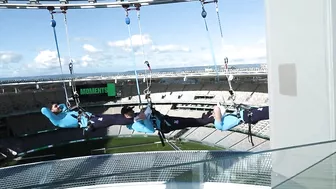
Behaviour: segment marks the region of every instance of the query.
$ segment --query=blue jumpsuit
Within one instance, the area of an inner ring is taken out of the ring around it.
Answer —
[[[239,112],[240,116],[237,115],[237,113],[227,114],[222,115],[222,118],[220,122],[219,122],[215,120],[214,123],[216,129],[221,130],[223,131],[232,129],[234,127],[238,126],[239,124],[246,123],[255,124],[263,120],[268,120],[269,118],[269,108],[270,107],[266,106],[265,107],[253,108],[251,108],[251,118],[248,117],[248,111],[246,110],[242,110]]]
[[[60,108],[61,106],[62,112],[56,115],[57,114],[52,113],[50,109],[45,107],[44,106],[41,110],[42,114],[46,116],[51,122],[53,125],[58,127],[65,128],[85,128],[87,127],[89,122],[90,122],[92,127],[91,128],[92,130],[101,128],[105,128],[114,125],[126,125],[131,124],[133,123],[133,119],[125,118],[123,115],[119,114],[110,114],[94,115],[90,112],[86,112],[87,115],[90,116],[90,119],[86,118],[85,116],[81,116],[81,121],[79,124],[77,119],[78,115],[78,112],[69,110],[65,105],[66,104],[59,104]]]
[[[78,128],[79,126],[78,119],[77,121],[78,113],[77,111],[72,111],[67,108],[65,104],[61,104],[59,105],[62,110],[63,111],[58,114],[54,114],[49,108],[44,107],[41,109],[41,113],[47,117],[51,122],[53,125],[58,127],[65,128]],[[82,128],[87,127],[88,123],[89,120],[84,116],[81,116],[81,121],[80,128]],[[87,115],[91,116],[92,114],[86,111]]]

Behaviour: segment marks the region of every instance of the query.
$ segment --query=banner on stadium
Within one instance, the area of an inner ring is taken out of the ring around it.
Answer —
[[[82,86],[78,86],[77,91],[78,91],[80,96],[97,95],[106,95],[111,97],[115,97],[116,95],[116,88],[114,83],[108,83],[106,84],[102,84],[90,86],[85,86],[87,85]]]
[[[114,83],[107,83],[103,84],[94,84],[82,85],[78,85],[77,84],[76,89],[79,94],[81,101],[86,102],[94,102],[101,101],[112,100],[116,98],[117,96],[116,87]]]

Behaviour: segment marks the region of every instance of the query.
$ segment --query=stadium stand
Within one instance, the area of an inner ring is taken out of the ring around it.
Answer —
[[[54,100],[52,101],[57,102],[63,102],[65,98],[65,92],[62,90],[57,90],[55,91]],[[69,93],[67,94],[70,94],[70,90],[66,91]]]
[[[166,90],[167,92],[171,92],[169,91],[174,92],[180,92],[184,90],[185,86],[184,84],[172,84],[168,85],[168,86]]]
[[[263,105],[267,104],[268,100],[268,95],[263,93],[254,93],[249,100],[248,99],[249,104],[254,105]]]
[[[228,83],[215,84],[211,83],[187,84],[172,82],[159,83],[161,81],[152,83],[151,92],[151,97],[156,109],[162,113],[174,116],[199,117],[204,112],[212,109],[216,103],[226,101],[229,97],[228,88]],[[8,126],[17,137],[23,134],[32,134],[42,130],[51,129],[55,129],[39,112],[41,107],[52,102],[60,102],[64,101],[64,92],[57,84],[58,88],[46,90],[40,90],[33,92],[23,92],[15,94],[0,94],[0,115],[5,116],[15,112],[16,116],[8,116]],[[269,148],[269,121],[263,121],[252,127],[255,146],[251,147],[246,134],[248,130],[247,125],[241,125],[235,128],[231,131],[218,131],[211,127],[192,128],[182,131],[180,130],[167,133],[166,137],[173,139],[177,136],[181,139],[203,143],[208,145],[224,147],[232,150],[253,151],[263,150]],[[121,104],[138,104],[138,99],[136,86],[127,82],[122,82],[117,87],[121,90],[122,96],[119,101],[111,102],[89,102],[83,105],[90,111],[94,113],[120,113]],[[234,82],[233,87],[236,93],[236,102],[244,102],[251,105],[266,105],[268,101],[267,88],[267,83]],[[41,143],[45,144],[49,144],[68,140],[79,139],[83,137],[81,131],[69,131],[56,131],[53,133],[37,134],[38,137],[26,137],[19,143],[25,146],[21,150],[28,150],[34,147],[41,146]],[[101,135],[127,137],[144,134],[131,131],[124,126],[113,126],[104,131],[96,133],[95,136]],[[142,83],[140,87],[142,92],[146,87],[146,83]],[[142,102],[147,102],[143,95],[141,95]],[[156,133],[144,135],[156,135]],[[72,138],[66,135],[72,134]],[[134,110],[138,110],[137,106]]]
[[[23,93],[13,94],[8,95],[12,103],[13,112],[14,111],[21,111],[30,110],[34,108],[35,108],[35,104],[34,100],[33,93],[29,92],[21,92]]]
[[[9,95],[4,94],[0,94],[0,114],[7,114],[12,113],[13,109],[12,106],[13,108]]]
[[[34,93],[35,98],[34,98],[38,107],[40,107],[44,106],[48,104],[50,104],[50,102],[55,102],[56,97],[55,92],[55,90],[51,91],[41,91]],[[63,99],[62,101],[64,101],[64,98]],[[64,94],[62,96],[64,97]]]
[[[154,94],[163,92],[167,91],[167,89],[168,85],[156,83],[153,83],[151,87],[151,92]]]

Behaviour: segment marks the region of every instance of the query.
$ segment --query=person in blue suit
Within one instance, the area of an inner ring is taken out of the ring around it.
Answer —
[[[148,107],[136,114],[133,109],[135,107],[125,106],[121,110],[121,114],[128,118],[133,118],[134,123],[127,125],[128,129],[143,133],[154,133],[156,129],[164,133],[168,133],[175,130],[180,130],[185,129],[189,127],[200,127],[214,122],[214,118],[209,111],[206,115],[205,112],[200,118],[186,117],[178,117],[174,116],[164,115],[158,111],[153,108]]]
[[[93,131],[100,128],[108,127],[114,125],[127,125],[133,123],[133,119],[129,119],[120,114],[110,114],[94,115],[90,112],[86,112],[81,114],[75,109],[68,109],[66,105],[64,104],[52,103],[51,108],[43,107],[40,112],[47,117],[54,126],[62,128],[84,128],[89,131]]]
[[[226,113],[226,109],[222,106],[218,104],[218,105],[214,107],[214,125],[216,129],[224,131],[229,130],[239,125],[244,123],[249,124],[255,124],[263,120],[268,120],[269,118],[269,108],[268,106],[258,107],[251,107],[248,109],[242,109],[238,112],[228,113]]]

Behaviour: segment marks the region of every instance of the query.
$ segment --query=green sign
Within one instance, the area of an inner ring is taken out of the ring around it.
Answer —
[[[96,87],[84,88],[80,88],[79,92],[81,96],[82,95],[94,95],[107,94],[107,96],[116,96],[116,91],[115,84],[111,83],[108,83],[106,87]]]

